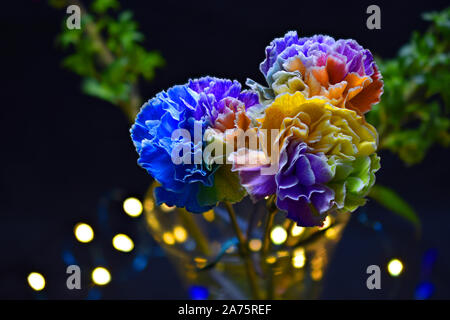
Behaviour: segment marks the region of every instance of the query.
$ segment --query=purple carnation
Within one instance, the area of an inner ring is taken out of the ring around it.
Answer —
[[[324,185],[332,179],[332,173],[330,168],[327,163],[327,159],[323,153],[309,153],[306,143],[292,140],[281,154],[278,173],[274,176],[277,186],[277,207],[282,210],[287,211],[288,217],[303,226],[314,226],[321,225],[334,202],[334,191]]]
[[[254,200],[259,200],[269,195],[276,194],[277,198],[276,203],[278,208],[287,212],[287,216],[302,226],[314,226],[321,225],[334,204],[334,191],[325,185],[332,179],[333,175],[331,169],[328,164],[326,156],[322,153],[310,153],[307,144],[294,139],[282,148],[279,165],[277,173],[273,175],[267,175],[261,174],[261,170],[262,166],[241,166],[235,165],[234,170],[239,171],[242,185],[247,189]]]

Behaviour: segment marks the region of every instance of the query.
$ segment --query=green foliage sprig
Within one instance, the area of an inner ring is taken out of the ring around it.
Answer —
[[[142,103],[141,97],[139,93],[138,82],[141,78],[148,81],[152,80],[155,75],[155,69],[164,65],[164,60],[158,51],[147,51],[141,44],[144,38],[143,34],[138,31],[138,24],[133,19],[132,13],[128,10],[117,12],[120,6],[118,0],[94,0],[87,11],[80,1],[69,1],[53,0],[49,3],[55,7],[66,7],[71,4],[77,4],[81,9],[81,29],[68,29],[64,21],[62,31],[57,40],[61,47],[73,51],[62,62],[64,67],[74,72],[82,77],[82,92],[100,98],[120,107],[130,121],[133,121]]]
[[[384,92],[381,101],[368,115],[368,121],[378,129],[380,136],[380,147],[390,150],[399,156],[406,164],[411,165],[421,161],[430,147],[436,143],[446,146],[450,146],[450,121],[449,117],[450,105],[450,7],[440,12],[427,13],[423,15],[424,19],[432,22],[430,28],[423,34],[414,32],[409,43],[402,48],[396,58],[389,60],[377,59],[385,83]]]

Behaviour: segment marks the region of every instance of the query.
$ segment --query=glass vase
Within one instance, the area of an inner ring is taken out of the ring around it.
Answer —
[[[164,250],[178,271],[192,298],[225,299],[313,299],[319,298],[325,273],[334,249],[339,240],[350,216],[349,214],[332,214],[327,218],[323,227],[302,228],[297,226],[281,212],[275,212],[270,228],[266,231],[267,220],[269,215],[264,201],[253,203],[247,198],[233,206],[236,213],[236,221],[246,240],[246,251],[256,278],[257,296],[252,290],[244,260],[238,245],[229,214],[222,204],[211,210],[202,214],[190,213],[183,209],[162,205],[157,207],[153,195],[154,184],[147,192],[144,202],[144,206],[148,230]],[[266,232],[269,246],[264,245]]]

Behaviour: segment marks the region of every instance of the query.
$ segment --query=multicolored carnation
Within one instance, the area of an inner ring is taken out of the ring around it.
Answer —
[[[259,92],[262,99],[270,103],[277,95],[287,92],[292,93],[300,91],[307,97],[321,96],[327,98],[333,105],[354,110],[361,114],[368,112],[374,104],[378,103],[383,90],[383,81],[370,51],[360,46],[356,41],[351,39],[343,40],[336,40],[329,36],[321,35],[299,38],[295,31],[287,32],[284,37],[273,40],[266,50],[266,57],[259,67],[267,81],[269,87],[265,87],[250,80],[246,83]]]
[[[293,94],[287,93],[279,95],[266,109],[264,117],[260,119],[261,125],[260,130],[269,133],[273,129],[278,130],[275,140],[271,137],[264,141],[276,141],[281,147],[277,172],[271,175],[264,174],[262,170],[270,165],[234,165],[234,170],[239,172],[242,183],[254,201],[275,194],[277,208],[287,212],[287,216],[302,226],[320,226],[331,211],[353,211],[365,201],[364,197],[374,182],[374,173],[379,167],[378,158],[375,154],[378,142],[378,137],[376,129],[366,122],[364,118],[355,111],[334,106],[326,98],[306,98],[301,91]],[[273,157],[270,153],[266,157]],[[267,159],[260,162],[267,163]],[[271,152],[271,148],[265,148]]]
[[[132,139],[139,155],[138,163],[150,173],[161,185],[154,190],[158,204],[165,203],[170,206],[184,207],[190,212],[203,212],[213,207],[220,201],[238,202],[248,193],[255,202],[270,195],[275,197],[277,207],[300,226],[321,226],[329,213],[336,212],[352,212],[365,203],[365,197],[375,182],[375,173],[380,167],[380,160],[377,155],[378,137],[376,129],[366,121],[364,115],[378,102],[383,91],[381,76],[371,53],[353,40],[338,40],[322,35],[299,38],[296,32],[288,32],[284,37],[275,39],[266,49],[266,57],[259,67],[267,82],[267,87],[248,79],[249,91],[242,91],[241,85],[236,81],[207,77],[195,80],[160,93],[143,106],[131,130]],[[188,162],[174,163],[171,156],[183,149],[183,158]],[[179,129],[185,130],[187,136],[172,136]],[[192,140],[199,128],[202,138]],[[205,152],[214,147],[214,153]],[[244,142],[236,146],[236,141]]]
[[[220,131],[247,124],[246,110],[258,104],[258,96],[250,91],[241,91],[241,85],[236,81],[207,77],[194,80],[190,80],[187,84],[175,86],[167,90],[159,93],[155,97],[144,104],[131,129],[131,137],[139,155],[138,164],[144,168],[161,186],[155,188],[155,196],[158,204],[164,203],[170,206],[185,207],[188,211],[197,213],[209,210],[228,195],[227,190],[222,190],[230,183],[238,184],[234,194],[245,195],[245,190],[239,185],[237,177],[224,165],[208,165],[201,160],[199,164],[195,159],[202,158],[202,153],[206,143],[203,139],[203,133],[207,130],[212,128]],[[188,150],[189,163],[173,164],[172,155],[175,149]],[[191,137],[180,137],[173,139],[173,132],[178,129],[185,129]],[[201,132],[200,140],[195,142],[195,127],[199,128]]]

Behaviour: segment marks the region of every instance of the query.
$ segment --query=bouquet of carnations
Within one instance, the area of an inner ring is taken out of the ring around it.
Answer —
[[[247,79],[248,90],[243,90],[240,82],[210,77],[195,79],[161,92],[144,104],[131,129],[131,136],[139,156],[138,162],[159,184],[154,190],[155,203],[182,208],[192,213],[205,213],[221,203],[227,208],[240,245],[240,252],[245,258],[248,241],[238,228],[232,204],[239,202],[247,195],[254,201],[266,199],[269,210],[266,223],[270,223],[273,212],[282,212],[299,227],[321,227],[329,214],[345,215],[365,204],[365,197],[375,182],[375,173],[381,166],[377,155],[378,135],[376,129],[366,121],[365,114],[378,102],[383,91],[383,82],[371,53],[353,40],[336,40],[329,36],[321,35],[299,38],[296,32],[288,32],[284,37],[273,40],[265,52],[265,60],[259,65],[267,83],[263,85]],[[254,278],[251,267],[247,277]]]

